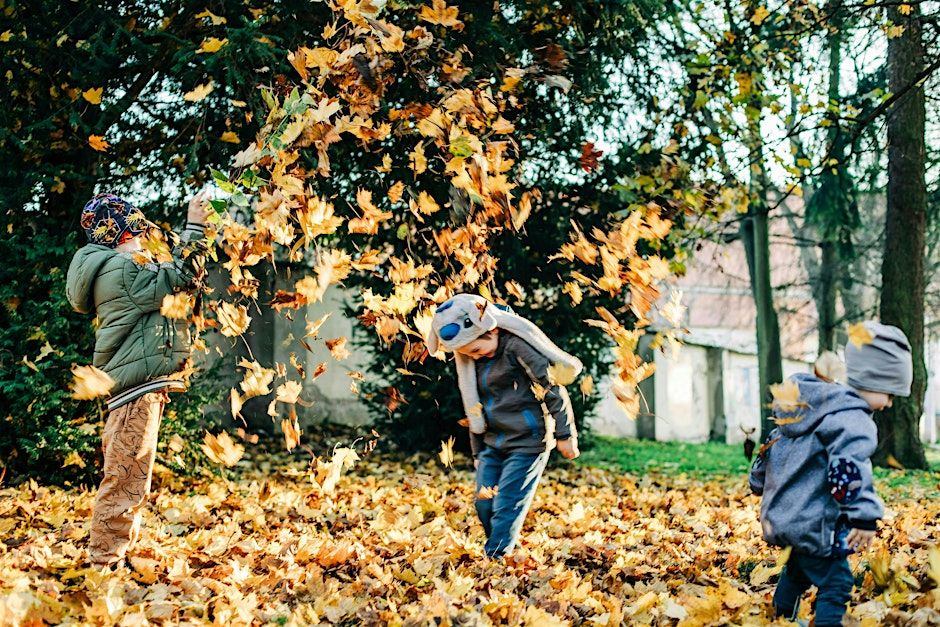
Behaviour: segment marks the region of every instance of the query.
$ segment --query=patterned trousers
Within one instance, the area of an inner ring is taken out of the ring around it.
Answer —
[[[96,564],[110,564],[121,560],[138,537],[142,509],[149,493],[158,437],[159,426],[168,397],[165,391],[147,394],[110,412],[102,437],[104,456],[104,476],[99,488],[95,503],[90,532],[89,551],[91,561]]]

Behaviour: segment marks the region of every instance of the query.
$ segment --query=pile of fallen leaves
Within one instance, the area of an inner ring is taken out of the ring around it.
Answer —
[[[773,584],[785,552],[768,549],[760,539],[756,498],[748,495],[741,482],[703,482],[686,478],[637,478],[573,464],[547,473],[525,526],[520,549],[505,563],[484,559],[482,531],[474,516],[472,475],[466,470],[442,470],[435,460],[360,459],[353,449],[342,448],[311,466],[272,457],[240,462],[234,479],[182,480],[162,471],[144,519],[142,538],[127,566],[105,574],[88,567],[86,545],[94,493],[42,487],[33,482],[0,492],[0,624],[84,623],[95,624],[434,624],[452,625],[659,624],[699,625],[766,624]],[[889,515],[875,551],[851,560],[858,581],[851,612],[860,624],[940,624],[940,551],[929,545],[938,538],[940,503],[925,496],[897,499],[886,493]]]

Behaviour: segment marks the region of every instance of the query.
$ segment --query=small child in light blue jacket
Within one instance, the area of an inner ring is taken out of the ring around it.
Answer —
[[[773,602],[777,616],[795,619],[802,595],[812,586],[816,586],[815,624],[819,627],[840,625],[855,582],[846,555],[871,545],[884,507],[873,488],[871,457],[877,447],[877,430],[871,413],[890,407],[894,396],[909,396],[913,373],[911,351],[907,338],[899,328],[868,321],[865,325],[873,339],[859,347],[849,343],[845,350],[848,386],[827,382],[809,374],[798,374],[791,378],[800,388],[800,407],[794,412],[774,409],[779,426],[770,433],[762,452],[753,463],[750,478],[751,491],[762,496],[761,521],[765,541],[773,545],[793,548],[778,583]]]

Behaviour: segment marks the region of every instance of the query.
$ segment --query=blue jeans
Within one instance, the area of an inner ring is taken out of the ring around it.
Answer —
[[[841,625],[854,583],[854,578],[846,557],[820,557],[804,554],[798,554],[794,550],[780,576],[774,596],[773,603],[777,616],[795,620],[802,595],[812,586],[816,586],[817,590],[814,610],[815,614],[815,626],[820,627]]]
[[[486,447],[478,456],[479,462],[476,479],[476,510],[487,537],[484,549],[487,555],[498,559],[512,550],[516,543],[525,518],[532,502],[537,485],[547,462],[549,453],[502,452],[492,447]],[[498,486],[498,492],[494,498],[480,499],[480,490],[484,487],[491,489]]]

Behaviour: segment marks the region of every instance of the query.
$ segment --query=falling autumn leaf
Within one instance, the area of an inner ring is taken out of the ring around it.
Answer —
[[[888,454],[886,458],[885,463],[890,467],[899,470],[905,470],[905,468],[892,454]]]
[[[788,380],[782,383],[770,385],[770,390],[773,400],[773,407],[784,413],[792,412],[807,406],[800,398],[800,390],[796,381],[792,380]]]
[[[73,451],[66,456],[66,457],[62,463],[63,467],[74,466],[81,468],[85,468],[86,465],[84,460],[81,457],[76,451]]]
[[[587,172],[590,172],[598,168],[599,164],[599,158],[603,155],[603,151],[597,150],[592,142],[587,142],[582,145],[582,151],[579,160],[579,164],[582,169]]]
[[[447,441],[442,441],[441,446],[441,450],[438,454],[438,456],[444,466],[449,467],[452,465],[454,458],[453,448],[455,443],[455,439],[452,435]]]
[[[847,332],[849,341],[858,348],[870,343],[874,340],[874,337],[870,331],[863,322],[849,325]]]
[[[102,86],[97,88],[90,88],[82,92],[83,98],[88,102],[94,105],[100,105],[102,98],[103,90]]]
[[[463,27],[463,23],[457,19],[458,13],[457,7],[453,6],[448,6],[444,0],[432,0],[432,6],[423,6],[419,14],[419,19],[435,24],[458,29]]]
[[[73,380],[71,385],[72,391],[72,397],[78,400],[92,400],[100,397],[107,396],[116,383],[107,373],[91,365],[83,366],[73,365],[72,370]]]
[[[208,53],[215,53],[228,44],[228,39],[226,38],[220,39],[215,37],[211,37],[203,40],[196,52],[197,54]]]
[[[750,17],[750,20],[753,24],[758,25],[762,24],[764,21],[770,14],[769,10],[763,6],[759,6]]]
[[[184,93],[184,99],[188,102],[199,102],[208,96],[214,89],[214,82],[210,80],[206,83],[198,85],[188,92]]]
[[[234,442],[226,432],[221,432],[218,436],[214,435],[207,431],[203,440],[202,449],[206,456],[212,461],[218,464],[228,467],[235,466],[244,454],[244,447]]]
[[[243,401],[258,396],[262,396],[272,393],[269,386],[273,381],[276,373],[274,369],[265,368],[255,361],[251,361],[244,359],[239,363],[239,366],[246,369],[243,380],[239,383],[245,396],[241,400]]]
[[[102,152],[106,151],[110,146],[108,142],[104,140],[103,136],[95,135],[90,135],[88,138],[88,143],[91,148],[97,151]]]
[[[298,402],[300,394],[302,390],[302,384],[297,381],[286,381],[286,382],[278,386],[275,397],[277,401],[292,404]]]
[[[188,318],[192,305],[192,296],[184,291],[166,295],[161,303],[160,314],[165,317],[173,319],[184,319]]]
[[[549,382],[553,385],[565,386],[573,383],[576,376],[576,371],[573,367],[560,363],[556,363],[548,366],[548,374]]]
[[[324,341],[330,353],[335,360],[342,361],[349,357],[350,353],[346,347],[347,339],[346,336]]]
[[[238,305],[227,302],[221,302],[217,310],[217,316],[221,326],[220,331],[224,336],[231,337],[239,336],[246,331],[251,320],[247,313],[247,308],[243,305]]]
[[[296,418],[292,419],[284,418],[281,423],[283,435],[284,433],[285,444],[287,451],[291,451],[299,445],[302,432],[299,428]]]

